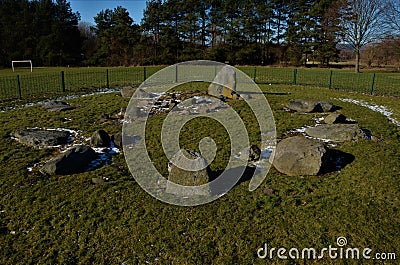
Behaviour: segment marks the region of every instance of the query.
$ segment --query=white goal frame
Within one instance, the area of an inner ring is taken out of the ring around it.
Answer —
[[[14,68],[14,63],[30,63],[31,73],[33,69],[32,65],[32,61],[30,60],[14,60],[16,61],[12,61],[12,67],[13,73],[15,69]]]

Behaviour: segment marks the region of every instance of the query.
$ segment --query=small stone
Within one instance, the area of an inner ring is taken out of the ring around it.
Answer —
[[[256,145],[251,145],[249,149],[249,160],[252,161],[258,161],[260,158],[261,152],[260,148]]]
[[[377,137],[378,136],[373,135],[371,135],[371,138],[370,136],[372,142],[377,142],[381,140]]]
[[[275,190],[274,190],[270,188],[265,188],[263,191],[264,194],[270,196],[274,194]]]
[[[91,144],[95,147],[109,147],[110,145],[111,138],[110,137],[104,130],[98,130],[94,132],[91,138]]]
[[[335,113],[331,113],[333,114],[329,114],[326,118],[325,116],[324,122],[327,124],[346,123],[346,118],[343,114]]]
[[[119,148],[121,148],[123,146],[122,141],[122,134],[123,133],[120,132],[116,133],[111,136],[111,140],[113,141],[115,146]]]
[[[91,179],[93,184],[100,184],[104,183],[104,180],[100,178],[93,178]]]

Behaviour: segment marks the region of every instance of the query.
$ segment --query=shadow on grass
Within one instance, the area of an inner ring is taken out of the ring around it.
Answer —
[[[238,186],[238,185],[251,179],[253,176],[256,170],[256,168],[252,167],[245,167],[243,166],[239,167],[226,170],[225,173],[228,176],[232,176],[233,179],[239,175],[241,175],[240,179],[237,182],[234,187]],[[227,188],[225,186],[221,185],[212,185],[211,188],[211,193],[214,194],[220,194],[225,193]],[[211,171],[209,172],[210,182],[218,178],[224,171],[222,170],[218,170],[216,171]]]
[[[329,149],[325,156],[327,156],[323,163],[320,171],[318,175],[322,175],[332,173],[340,170],[344,168],[355,160],[355,157],[351,154],[347,153],[337,150],[333,150]]]

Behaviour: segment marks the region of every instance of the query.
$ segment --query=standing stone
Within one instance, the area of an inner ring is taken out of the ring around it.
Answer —
[[[66,151],[55,158],[49,161],[42,167],[40,171],[45,174],[52,175],[68,175],[73,174],[80,173],[84,172],[85,168],[90,164],[90,162],[96,159],[97,155],[93,149],[88,146],[84,145],[79,145],[71,148]]]
[[[208,89],[208,95],[214,96],[219,98],[219,97],[223,96],[224,92],[224,87],[228,88],[232,90],[232,92],[236,92],[236,73],[234,68],[230,66],[224,66],[218,73],[214,79],[213,83],[211,83]]]
[[[322,166],[326,159],[324,156],[327,152],[327,150],[323,144],[317,141],[306,138],[302,136],[298,136],[294,137],[288,138],[279,142],[276,147],[276,151],[273,164],[276,169],[280,172],[290,176],[317,175],[320,171]]]
[[[340,142],[353,141],[358,141],[364,139],[366,139],[366,135],[357,124],[326,124],[308,128],[304,132],[309,136],[320,139],[324,139],[334,141]]]
[[[324,122],[327,124],[331,124],[342,123],[346,122],[346,117],[342,114],[337,113],[333,113],[324,118]]]
[[[110,137],[104,130],[98,130],[94,132],[91,138],[91,144],[95,147],[109,147],[110,145],[111,138]]]
[[[169,176],[166,188],[166,192],[172,194],[185,196],[196,195],[209,195],[210,193],[209,188],[205,189],[198,189],[194,187],[188,193],[185,191],[174,185],[171,185],[171,182],[184,186],[199,186],[205,184],[209,183],[209,178],[207,170],[207,162],[201,155],[194,151],[186,149],[182,149],[173,157],[168,165]],[[195,171],[191,171],[181,168],[175,165],[183,165],[182,166],[200,170]],[[187,159],[191,160],[191,164],[186,163]]]

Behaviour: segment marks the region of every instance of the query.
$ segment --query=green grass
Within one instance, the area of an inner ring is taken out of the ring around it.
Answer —
[[[217,201],[197,207],[182,207],[169,205],[155,199],[142,190],[129,173],[122,154],[113,157],[113,163],[93,171],[69,176],[45,177],[35,170],[29,173],[26,168],[50,158],[57,150],[35,149],[21,145],[8,137],[13,131],[27,127],[34,127],[79,129],[86,138],[99,128],[112,133],[122,130],[119,121],[99,122],[103,114],[114,115],[129,102],[115,93],[68,100],[77,109],[62,113],[47,112],[41,105],[0,113],[1,134],[0,157],[3,166],[0,175],[0,264],[126,264],[196,264],[300,264],[304,261],[258,260],[256,251],[267,242],[270,247],[301,248],[308,247],[321,248],[336,245],[336,237],[343,236],[347,237],[349,247],[370,248],[375,252],[395,252],[400,255],[400,130],[382,115],[360,106],[333,100],[341,97],[358,99],[392,108],[396,118],[400,118],[400,106],[395,98],[375,97],[332,90],[298,86],[261,85],[274,113],[279,138],[289,130],[313,123],[313,118],[321,114],[299,114],[286,112],[283,108],[286,101],[293,98],[311,98],[331,100],[342,108],[341,112],[383,140],[378,142],[344,143],[337,148],[355,156],[355,160],[341,171],[322,176],[301,178],[284,176],[272,168],[261,186],[253,192],[248,192],[248,181],[241,183]],[[214,170],[222,169],[226,162],[226,140],[223,127],[201,119],[195,119],[185,127],[181,135],[181,145],[195,148],[200,137],[211,136],[221,148],[221,154],[212,166]],[[147,139],[154,162],[160,167],[166,166],[157,140],[164,115],[150,117],[148,125],[152,137]],[[250,131],[251,142],[258,142],[258,134],[251,115],[243,102],[230,102],[234,109],[240,113]],[[359,264],[359,261],[325,259],[306,263],[315,264]],[[111,180],[101,185],[90,184],[93,177],[107,177]],[[271,188],[276,191],[270,197],[263,193],[264,188]],[[205,88],[192,85],[187,90]],[[63,123],[60,118],[71,118],[69,122]]]

